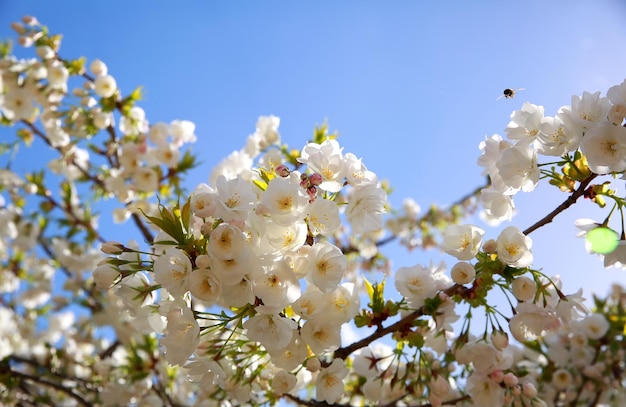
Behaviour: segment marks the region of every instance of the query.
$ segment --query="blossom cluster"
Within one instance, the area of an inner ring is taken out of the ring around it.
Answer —
[[[269,165],[234,175],[219,175],[214,186],[201,184],[193,191],[185,204],[175,212],[161,206],[160,215],[148,218],[159,230],[147,258],[138,256],[133,248],[111,242],[104,247],[105,252],[119,255],[101,264],[94,272],[94,279],[101,288],[113,286],[122,297],[129,287],[141,286],[143,295],[126,298],[138,325],[147,327],[144,333],[159,332],[165,351],[165,359],[172,364],[183,365],[208,389],[228,387],[223,380],[232,374],[221,375],[206,366],[224,352],[218,345],[224,346],[235,337],[241,342],[253,342],[262,345],[265,356],[253,355],[254,363],[266,367],[270,364],[284,383],[281,387],[282,392],[288,392],[307,381],[291,372],[311,358],[330,354],[341,346],[341,326],[356,317],[360,304],[359,292],[354,283],[344,282],[348,262],[342,250],[328,240],[341,226],[340,211],[344,214],[354,235],[380,230],[387,196],[375,176],[351,153],[344,154],[336,139],[327,139],[319,143],[308,143],[296,158],[298,168],[306,164],[307,172],[291,169],[280,151],[271,147],[279,142],[277,126],[271,131],[272,139],[260,137],[258,142],[269,150],[257,161]],[[317,397],[334,403],[343,393],[343,383],[327,379],[317,381]],[[230,322],[210,315],[214,305],[237,311]],[[238,369],[233,360],[225,357],[217,359],[220,370]],[[254,135],[263,136],[263,123],[277,118],[261,117]],[[252,390],[235,392],[240,402],[248,402]],[[336,199],[342,194],[348,196],[347,203],[341,208]],[[134,268],[146,264],[149,272],[129,272]],[[339,369],[336,361],[321,376]],[[226,326],[230,330],[229,339],[223,339]],[[199,372],[199,366],[205,366],[204,374]]]
[[[477,162],[484,169],[483,173],[489,176],[491,185],[483,190],[480,197],[486,220],[496,223],[511,219],[515,209],[513,198],[518,191],[530,192],[537,186],[541,175],[552,178],[551,182],[565,191],[573,191],[576,181],[582,181],[593,174],[620,174],[626,170],[626,128],[622,125],[626,116],[626,81],[608,88],[607,94],[584,92],[582,96],[572,96],[571,105],[561,107],[555,116],[545,116],[544,107],[527,102],[511,114],[511,119],[505,129],[507,140],[496,134],[487,138],[479,145],[482,153]],[[557,157],[563,174],[541,168],[551,164],[541,165],[538,160],[540,156]]]
[[[565,295],[560,279],[535,268],[530,232],[550,222],[555,211],[526,231],[509,224],[492,239],[481,226],[460,223],[478,200],[491,223],[512,220],[516,192],[531,192],[543,177],[569,195],[562,212],[583,196],[603,207],[609,199],[620,213],[626,202],[605,184],[591,183],[603,174],[619,175],[626,171],[624,120],[626,113],[626,81],[609,89],[606,97],[586,92],[552,117],[545,116],[543,107],[527,103],[513,113],[506,129],[507,141],[496,135],[482,142],[479,162],[491,182],[447,209],[432,207],[423,216],[416,201],[405,199],[401,212],[393,210],[386,198],[390,189],[356,155],[346,152],[324,124],[301,149],[291,149],[281,141],[278,116],[260,116],[244,147],[219,162],[205,182],[186,192],[182,178],[196,161],[184,147],[196,140],[194,123],[184,120],[150,123],[138,103],[142,95],[138,89],[125,96],[104,61],[64,60],[59,54],[61,37],[53,35],[32,16],[12,25],[22,46],[34,48],[38,58],[17,59],[0,46],[0,112],[3,125],[18,127],[15,142],[4,145],[9,165],[20,147],[40,141],[55,155],[43,170],[20,174],[0,169],[0,402],[8,405],[45,403],[59,405],[272,405],[284,400],[303,405],[403,405],[512,406],[621,405],[625,402],[624,325],[626,321],[626,290],[616,284],[607,298],[596,297],[590,310],[581,291]],[[411,249],[436,247],[455,261],[449,270],[444,263],[395,267],[384,255],[384,245],[396,241]],[[113,197],[116,202],[109,216],[118,223],[131,218],[138,232],[129,239],[110,239],[100,234],[96,204]],[[603,253],[605,265],[626,265],[624,231],[615,251]],[[584,234],[608,225],[613,209],[604,222],[578,222]],[[496,293],[503,295],[511,311],[496,308],[493,301]],[[559,157],[548,165],[538,163],[538,155]],[[350,344],[348,339],[355,330],[361,335]]]

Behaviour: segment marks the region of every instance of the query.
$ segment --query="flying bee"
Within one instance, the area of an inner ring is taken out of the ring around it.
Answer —
[[[517,92],[526,89],[524,88],[513,89],[511,88],[506,88],[505,90],[504,88],[503,94],[496,99],[499,100],[504,97],[505,99],[513,98]]]

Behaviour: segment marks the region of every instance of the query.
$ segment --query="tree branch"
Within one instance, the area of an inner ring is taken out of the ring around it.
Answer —
[[[531,226],[522,232],[526,235],[530,234],[537,229],[553,221],[554,218],[560,213],[564,211],[571,206],[582,196],[583,196],[587,187],[598,175],[596,174],[592,174],[582,181],[580,183],[579,187],[561,204],[551,212]]]
[[[381,338],[386,335],[402,329],[408,326],[415,320],[424,315],[424,307],[421,307],[410,314],[402,318],[396,322],[384,328],[379,328],[370,335],[362,339],[347,346],[337,349],[334,353],[334,359],[338,358],[344,360],[351,354],[357,350],[367,346],[376,340]],[[456,284],[441,292],[448,296],[452,296],[459,293],[459,287],[463,287]]]
[[[93,404],[90,403],[81,396],[75,393],[70,389],[65,387],[61,384],[50,381],[41,377],[29,375],[13,369],[10,369],[10,373],[11,375],[20,379],[23,381],[28,381],[50,387],[61,392],[66,394],[70,397],[77,401],[80,405],[88,407]]]

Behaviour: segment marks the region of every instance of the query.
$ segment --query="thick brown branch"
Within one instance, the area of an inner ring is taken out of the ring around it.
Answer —
[[[580,197],[584,195],[585,191],[590,183],[597,177],[597,174],[592,174],[587,178],[581,181],[577,189],[561,204],[551,212],[543,218],[522,232],[526,235],[530,234],[537,229],[553,221],[554,218],[560,213],[564,211],[575,203]]]
[[[299,405],[311,407],[350,407],[346,404],[336,403],[328,403],[324,401],[306,400],[301,399],[295,396],[289,394],[285,394],[282,396]],[[470,396],[466,395],[460,397],[443,402],[442,405],[454,405],[461,402],[465,401],[470,400]],[[390,403],[383,405],[383,407],[395,407],[399,405],[407,405],[407,402],[402,402],[402,397],[401,399],[393,401]],[[408,406],[413,407],[432,407],[433,404],[427,403],[425,404],[414,405],[408,404]]]

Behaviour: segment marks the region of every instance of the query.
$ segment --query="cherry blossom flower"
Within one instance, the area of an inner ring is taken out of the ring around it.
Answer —
[[[479,197],[483,210],[481,217],[492,226],[496,226],[503,221],[510,221],[515,213],[515,206],[512,197],[499,192],[491,186],[482,190]]]
[[[581,320],[579,325],[582,331],[588,338],[593,339],[599,339],[605,336],[610,327],[609,323],[604,315],[599,313],[592,313],[587,316]]]
[[[540,154],[552,156],[559,156],[575,150],[579,147],[582,137],[582,132],[575,132],[566,126],[562,118],[563,114],[552,117],[546,117],[542,119],[538,138],[539,146],[537,150]]]
[[[581,143],[581,149],[587,158],[589,167],[595,174],[605,174],[613,172],[620,172],[626,170],[626,128],[609,124],[600,124],[591,128],[585,135]]]
[[[167,313],[167,327],[165,332],[165,336],[161,339],[161,343],[165,348],[165,358],[170,364],[177,365],[183,365],[191,354],[194,352],[200,340],[200,328],[191,310],[188,307],[184,306],[180,308],[174,308]]]
[[[482,243],[482,237],[484,234],[484,230],[474,225],[450,225],[443,231],[443,236],[442,249],[447,253],[455,257],[459,260],[465,261],[473,259],[479,250]]]
[[[335,323],[327,320],[322,316],[307,320],[301,330],[301,336],[304,342],[310,347],[314,354],[318,355],[338,349],[341,345],[340,324]]]
[[[517,141],[524,145],[532,145],[536,140],[540,130],[540,126],[541,122],[544,117],[544,106],[538,106],[527,102],[523,104],[521,109],[513,112],[510,117],[511,119],[505,130],[507,136],[510,140]]]
[[[431,269],[418,265],[411,267],[403,267],[397,270],[395,277],[395,286],[399,293],[403,295],[411,306],[417,308],[421,307],[426,299],[434,297],[439,289],[437,282],[433,274]]]
[[[273,178],[268,184],[267,189],[261,194],[261,204],[263,209],[263,213],[269,215],[273,221],[282,226],[287,226],[299,220],[303,220],[307,209],[309,199],[307,195],[302,191],[298,174],[294,172],[285,178],[281,177]]]
[[[346,214],[351,226],[353,232],[359,234],[379,230],[382,226],[382,215],[386,212],[385,207],[387,200],[387,196],[383,189],[375,185],[367,185],[363,187],[355,189],[351,194],[346,210]]]
[[[189,290],[189,278],[192,268],[191,261],[185,252],[176,248],[170,248],[165,251],[165,253],[157,258],[154,263],[154,279],[172,294],[178,296],[183,294]]]
[[[307,165],[310,170],[322,175],[324,181],[318,186],[322,189],[329,192],[338,192],[343,188],[343,184],[346,174],[346,168],[341,148],[336,140],[328,139],[321,144],[309,143],[303,148],[298,161]]]
[[[327,368],[323,368],[317,378],[316,383],[316,399],[320,401],[324,401],[328,403],[334,403],[342,397],[344,393],[344,385],[343,380],[348,374],[348,369],[346,369],[342,360],[338,359],[334,359],[331,365]]]
[[[482,373],[472,373],[467,380],[466,390],[471,397],[474,406],[479,407],[487,407],[500,406],[504,405],[504,389],[489,376]]]
[[[519,276],[521,277],[516,278],[511,285],[512,291],[513,294],[518,301],[528,301],[534,298],[537,290],[537,287],[534,281],[528,277],[524,276]]]
[[[499,159],[496,165],[499,174],[504,184],[508,187],[514,189],[521,189],[526,192],[532,191],[538,183],[540,172],[537,163],[537,159],[536,150],[530,147],[526,147],[518,145],[515,145],[503,150]]]
[[[533,256],[531,251],[532,241],[529,237],[525,235],[515,226],[509,226],[502,231],[498,237],[497,242],[497,248],[498,258],[507,265],[520,268],[529,266],[532,262]]]
[[[221,293],[222,283],[217,273],[210,269],[198,269],[193,271],[192,271],[188,278],[189,290],[192,296],[209,304],[215,303]]]
[[[319,234],[327,236],[335,232],[341,224],[339,213],[339,209],[336,203],[333,201],[325,199],[316,199],[309,207],[307,217],[307,224],[311,233],[315,236]]]
[[[347,266],[347,260],[339,248],[326,241],[320,241],[312,246],[311,250],[307,252],[306,269],[306,278],[323,292],[329,293],[336,288],[343,276]]]
[[[279,315],[270,307],[260,306],[256,308],[257,314],[244,322],[243,326],[247,333],[248,338],[259,342],[269,349],[277,350],[285,347],[290,343],[295,330],[297,326],[297,322]]]
[[[117,85],[116,81],[113,76],[104,74],[97,77],[94,83],[95,85],[95,91],[98,96],[105,98],[111,97],[115,93],[117,89]]]

